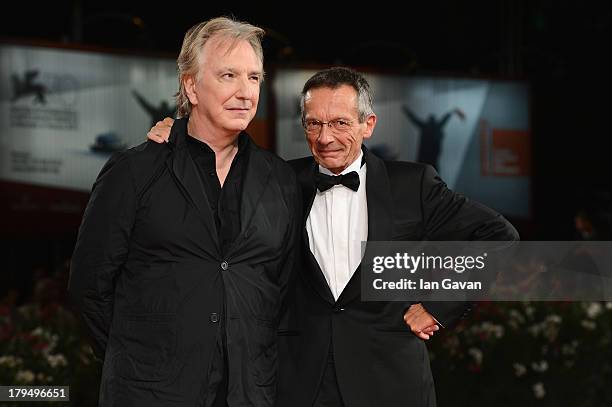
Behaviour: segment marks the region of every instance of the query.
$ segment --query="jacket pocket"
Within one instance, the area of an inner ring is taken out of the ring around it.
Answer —
[[[166,314],[138,314],[125,316],[119,339],[123,346],[124,351],[117,361],[118,375],[129,380],[148,381],[160,381],[166,379],[174,373],[178,364],[176,356],[177,339],[176,314],[164,313]]]
[[[266,386],[273,386],[276,382],[277,368],[278,348],[277,327],[274,321],[255,318],[255,334],[253,338],[253,351],[251,357],[254,376],[256,385],[261,387]]]

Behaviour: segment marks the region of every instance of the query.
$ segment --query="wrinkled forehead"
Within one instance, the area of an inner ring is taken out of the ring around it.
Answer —
[[[204,62],[208,64],[214,64],[222,60],[235,59],[239,62],[249,63],[251,65],[257,65],[260,69],[263,64],[261,58],[248,40],[225,35],[218,34],[209,38],[203,46],[200,52],[200,63]],[[244,53],[248,54],[248,58],[244,58]]]
[[[316,115],[325,114],[326,116],[347,117],[355,116],[358,112],[358,96],[354,88],[349,85],[341,85],[337,87],[331,87],[325,86],[309,89],[304,96],[304,111],[307,116],[311,114]]]

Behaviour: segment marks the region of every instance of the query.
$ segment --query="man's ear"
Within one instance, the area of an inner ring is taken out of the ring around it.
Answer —
[[[196,105],[198,104],[198,100],[196,90],[196,83],[195,79],[193,75],[185,75],[183,79],[183,85],[185,89],[188,98],[192,105]]]
[[[373,113],[367,117],[367,118],[365,122],[365,128],[363,137],[364,139],[368,139],[371,137],[377,122],[377,116]]]

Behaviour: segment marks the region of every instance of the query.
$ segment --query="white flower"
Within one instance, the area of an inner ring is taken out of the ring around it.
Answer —
[[[22,364],[23,360],[20,358],[10,355],[6,356],[0,356],[0,366],[6,366],[10,368],[13,368]]]
[[[510,319],[519,323],[523,323],[525,322],[525,318],[520,312],[515,309],[511,309],[509,312],[509,315]]]
[[[595,330],[596,326],[596,323],[592,321],[588,320],[583,320],[582,319],[581,324],[585,329],[590,330]]]
[[[46,348],[42,350],[42,354],[47,357],[51,354],[56,347],[58,343],[59,338],[57,334],[53,334],[55,335],[48,335],[49,342],[47,347]]]
[[[612,302],[606,302],[605,304],[605,308],[609,310],[612,310]]]
[[[572,355],[576,353],[576,351],[575,346],[574,346],[571,344],[563,344],[561,351],[563,355]]]
[[[31,335],[36,336],[43,336],[44,332],[43,328],[39,326],[40,327],[35,328],[31,333]]]
[[[487,329],[488,333],[491,334],[497,338],[501,338],[503,336],[504,332],[504,328],[502,325],[488,324]]]
[[[498,339],[499,338],[503,337],[505,330],[503,326],[501,325],[497,325],[495,328],[495,335]]]
[[[519,377],[523,376],[527,371],[526,367],[522,364],[518,363],[514,363],[513,366],[515,373],[516,376]]]
[[[59,336],[56,334],[55,334],[51,336],[50,339],[51,346],[55,347],[57,344],[59,340]]]
[[[446,346],[449,351],[451,355],[453,355],[457,353],[460,346],[460,342],[458,338],[455,336],[451,336],[447,342],[446,341]],[[87,352],[90,353],[92,352]],[[91,360],[91,355],[90,358]]]
[[[529,327],[528,330],[532,335],[537,337],[543,330],[544,329],[544,325],[540,323],[538,323]]]
[[[598,302],[592,302],[587,305],[586,306],[586,312],[588,317],[592,319],[596,318],[602,311],[602,307],[600,303]]]
[[[537,399],[541,399],[545,397],[546,393],[543,383],[539,382],[537,383],[535,383],[532,388],[535,396]]]
[[[477,365],[480,365],[482,362],[483,356],[483,352],[479,349],[473,347],[469,349],[468,350],[468,354],[470,354],[474,359]]]
[[[560,324],[547,322],[542,324],[544,328],[543,331],[544,336],[551,342],[555,341],[558,335]]]
[[[504,327],[501,325],[497,325],[492,323],[488,321],[484,321],[479,327],[475,326],[473,327],[472,332],[476,334],[484,333],[488,336],[493,336],[497,338],[501,338],[504,334]]]
[[[15,376],[15,380],[20,383],[31,383],[35,380],[35,375],[32,371],[28,370],[19,370]]]
[[[547,322],[559,324],[562,322],[562,317],[556,314],[551,314],[553,315],[549,315],[546,319]]]
[[[545,372],[548,368],[548,364],[546,360],[543,360],[538,363],[536,362],[532,362],[531,366],[534,371],[541,373],[541,372]]]
[[[47,355],[47,360],[49,364],[52,368],[54,368],[58,366],[65,366],[67,365],[67,361],[63,355],[62,354],[59,354],[55,355]]]

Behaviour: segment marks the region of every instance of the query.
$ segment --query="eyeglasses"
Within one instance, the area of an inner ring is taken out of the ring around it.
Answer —
[[[333,132],[337,133],[341,133],[350,130],[352,123],[351,121],[344,119],[336,119],[325,122],[314,119],[306,119],[303,124],[305,131],[310,134],[317,134],[321,132],[323,125],[327,125]]]

